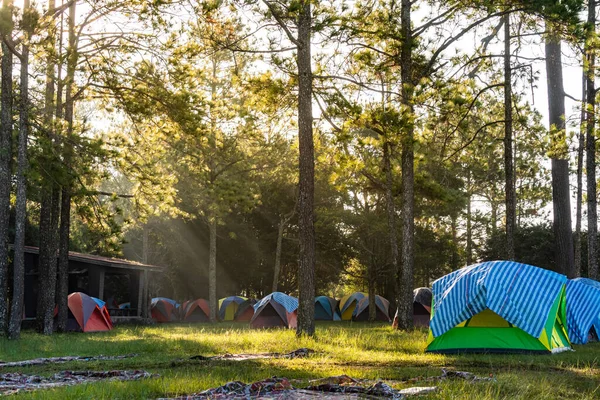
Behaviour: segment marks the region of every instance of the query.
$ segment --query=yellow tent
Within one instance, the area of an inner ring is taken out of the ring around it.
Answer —
[[[357,306],[359,301],[367,295],[361,292],[355,292],[351,294],[344,297],[340,301],[341,320],[351,320],[353,313]]]
[[[237,296],[228,296],[230,297],[223,298],[219,300],[219,318],[223,321],[233,321],[236,313],[240,304],[247,300],[247,297]]]

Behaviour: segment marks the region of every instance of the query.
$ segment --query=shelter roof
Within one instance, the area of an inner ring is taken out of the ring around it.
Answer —
[[[135,261],[103,256],[82,253],[71,251],[69,251],[69,261],[73,261],[115,268],[134,270],[151,270],[160,271],[164,269],[163,267],[140,263]],[[39,254],[39,248],[32,246],[25,246],[25,252],[32,254]]]

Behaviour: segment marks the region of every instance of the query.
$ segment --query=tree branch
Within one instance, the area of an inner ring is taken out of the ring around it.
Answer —
[[[302,45],[293,34],[283,19],[278,13],[278,12],[273,4],[266,0],[263,0],[263,2],[269,9],[271,13],[279,25],[284,31],[288,38],[292,43],[298,47]]]
[[[501,123],[506,123],[506,120],[497,120],[499,121],[495,121],[489,122],[481,126],[474,134],[471,139],[468,140],[466,144],[465,144],[455,151],[449,156],[444,159],[444,161],[448,161],[461,151],[463,150],[471,144],[476,138],[478,134],[486,128],[493,125]]]

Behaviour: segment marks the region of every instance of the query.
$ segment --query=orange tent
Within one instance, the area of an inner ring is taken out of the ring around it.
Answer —
[[[249,322],[254,315],[255,310],[253,306],[256,302],[256,300],[249,299],[239,305],[234,317],[234,321],[239,322]]]
[[[76,330],[86,332],[107,331],[113,329],[112,321],[104,301],[87,295],[80,292],[76,292],[68,295],[68,307],[72,318],[69,324],[69,330]]]
[[[161,323],[168,322],[172,322],[177,320],[177,310],[178,306],[177,302],[171,299],[160,297],[156,298],[153,298],[151,302],[151,317],[157,322]]]
[[[184,302],[181,308],[181,320],[185,322],[209,322],[210,308],[208,302],[204,299],[196,299],[196,300]]]

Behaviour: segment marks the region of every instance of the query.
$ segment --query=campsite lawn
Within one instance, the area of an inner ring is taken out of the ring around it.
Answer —
[[[189,394],[220,385],[232,380],[251,382],[276,375],[297,380],[294,385],[301,386],[310,379],[345,374],[355,378],[378,379],[389,381],[396,388],[415,386],[439,386],[436,394],[419,398],[466,399],[600,399],[600,344],[577,346],[576,351],[553,355],[456,355],[448,356],[424,354],[426,331],[422,330],[407,333],[393,331],[390,325],[338,322],[317,324],[317,337],[313,339],[296,339],[292,330],[251,330],[244,324],[185,324],[136,327],[118,327],[111,332],[90,334],[57,334],[49,337],[26,332],[18,343],[0,339],[0,361],[18,361],[32,358],[73,355],[120,355],[136,353],[136,357],[116,361],[76,362],[32,367],[5,369],[1,372],[20,372],[29,374],[50,375],[61,370],[75,370],[144,369],[159,376],[133,382],[105,382],[19,394],[13,398],[58,399],[144,399]],[[235,353],[289,352],[302,347],[313,349],[317,353],[305,359],[275,359],[236,361],[211,361],[189,360],[194,355],[208,356]],[[411,378],[439,376],[442,368],[472,372],[481,376],[493,376],[496,380],[472,383],[459,380],[406,382]]]

